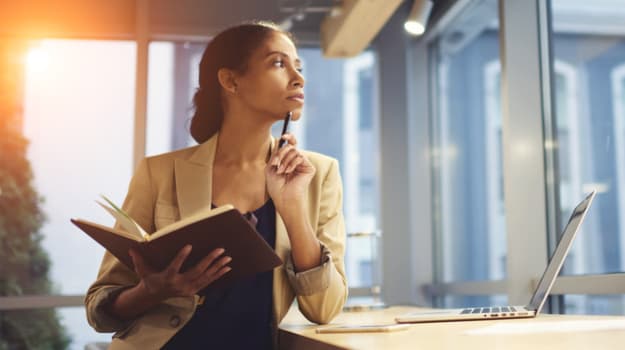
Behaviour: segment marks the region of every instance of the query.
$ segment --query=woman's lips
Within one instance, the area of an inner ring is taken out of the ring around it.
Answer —
[[[298,95],[293,95],[288,97],[289,100],[297,101],[303,103],[304,101],[304,95],[302,94],[296,94]]]

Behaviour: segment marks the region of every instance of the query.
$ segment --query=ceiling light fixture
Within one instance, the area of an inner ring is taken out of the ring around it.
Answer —
[[[418,36],[422,35],[425,31],[427,27],[427,23],[432,9],[433,4],[431,0],[414,0],[412,8],[407,19],[404,24],[404,29],[410,34],[414,36]]]

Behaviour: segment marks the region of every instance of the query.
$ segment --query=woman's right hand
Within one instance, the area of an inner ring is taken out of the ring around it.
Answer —
[[[185,296],[192,296],[231,270],[230,266],[226,266],[232,259],[228,256],[222,256],[225,250],[220,248],[214,250],[193,267],[183,273],[180,272],[180,268],[190,253],[192,249],[191,245],[187,245],[180,250],[176,256],[166,268],[162,271],[157,271],[150,267],[140,254],[136,251],[131,249],[129,252],[135,267],[135,271],[141,280],[140,284],[147,293],[149,297],[162,300],[172,297]]]

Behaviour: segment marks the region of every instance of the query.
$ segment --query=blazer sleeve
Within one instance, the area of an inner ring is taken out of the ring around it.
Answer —
[[[126,328],[133,322],[118,319],[107,312],[109,304],[125,289],[136,285],[139,281],[138,277],[135,272],[127,267],[106,250],[103,257],[96,281],[90,286],[86,294],[85,303],[88,322],[98,332],[117,332]],[[122,206],[123,210],[127,212],[146,232],[154,232],[152,183],[147,159],[143,159],[138,166],[130,183],[127,195]]]
[[[342,209],[342,185],[337,161],[333,159],[322,185],[318,221],[316,225],[316,234],[321,246],[322,259],[321,265],[306,271],[296,272],[290,254],[286,262],[286,271],[290,284],[295,292],[299,308],[303,315],[312,322],[322,324],[329,323],[341,310],[347,298],[348,292],[344,263],[345,239],[345,227]]]

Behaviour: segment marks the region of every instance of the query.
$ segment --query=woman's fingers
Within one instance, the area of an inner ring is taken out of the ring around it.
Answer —
[[[233,269],[229,266],[224,266],[215,273],[212,277],[207,285],[217,280],[227,273]]]
[[[211,264],[225,252],[224,248],[219,248],[213,250],[198,263],[192,268],[188,271],[184,273],[185,277],[191,280],[195,280],[207,270]]]
[[[277,169],[276,174],[280,174],[284,173],[286,169],[290,167],[292,162],[298,158],[300,154],[295,148],[290,148],[283,156],[280,161],[280,165]]]
[[[231,262],[232,258],[228,256],[222,256],[225,251],[222,247],[212,251],[193,267],[184,273],[179,273],[184,262],[188,257],[192,249],[191,245],[187,245],[182,248],[171,262],[164,270],[159,272],[151,269],[137,251],[131,249],[129,252],[135,266],[135,271],[142,280],[146,281],[149,289],[155,291],[156,294],[170,296],[188,296],[196,293],[232,269],[227,264]]]
[[[294,146],[287,144],[288,145],[284,146],[275,152],[273,156],[270,164],[275,167],[279,167],[282,163],[285,156],[288,153],[292,150],[294,150]]]
[[[216,262],[211,265],[204,273],[204,275],[210,275],[214,274],[223,267],[225,266],[232,261],[232,258],[228,256],[220,258],[217,262]]]
[[[295,159],[292,160],[289,165],[284,171],[285,174],[289,174],[295,170],[298,166],[304,163],[304,159],[302,155],[298,153]]]
[[[231,266],[226,266],[232,259],[229,257],[224,257],[212,265],[195,281],[195,289],[199,291],[207,286],[231,270]]]
[[[270,160],[270,164],[273,166],[279,166],[281,161],[284,156],[289,150],[294,148],[297,144],[297,140],[296,140],[295,136],[289,133],[287,133],[280,137],[288,142],[281,148],[277,148],[273,153]]]
[[[130,249],[129,254],[132,260],[134,267],[135,267],[135,271],[140,278],[142,278],[147,275],[151,273],[153,273],[152,269],[146,264],[143,258],[140,253],[139,253],[134,249]]]
[[[293,134],[289,133],[284,133],[286,134],[282,135],[280,139],[283,139],[287,141],[287,143],[293,146],[296,146],[297,144],[297,140]]]
[[[192,249],[191,245],[186,245],[180,250],[176,256],[165,270],[166,274],[170,275],[171,276],[178,274],[182,265],[186,259],[189,255]]]

